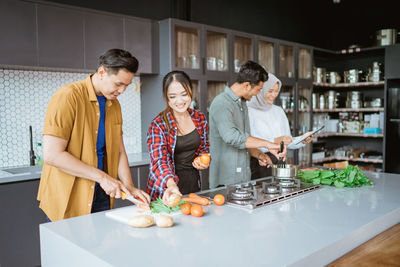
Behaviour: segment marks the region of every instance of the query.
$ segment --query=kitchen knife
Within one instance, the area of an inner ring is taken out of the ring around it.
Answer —
[[[140,206],[138,205],[143,205],[148,206],[145,203],[122,191],[121,194],[121,199],[125,200],[126,199],[134,203],[134,204]]]

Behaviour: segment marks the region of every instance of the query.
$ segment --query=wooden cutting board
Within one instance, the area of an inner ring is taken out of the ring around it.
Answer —
[[[168,214],[165,213],[153,214],[152,215],[150,211],[147,211],[139,213],[138,211],[139,211],[143,210],[134,205],[126,207],[120,208],[119,208],[112,210],[106,212],[105,215],[109,218],[123,223],[128,224],[128,220],[133,217],[141,215],[151,215],[155,217],[160,214],[172,216],[177,216],[182,214],[180,210],[179,211]]]

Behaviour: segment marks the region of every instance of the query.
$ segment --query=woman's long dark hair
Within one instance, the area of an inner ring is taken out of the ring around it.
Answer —
[[[160,114],[162,118],[166,124],[168,133],[170,130],[171,126],[167,115],[169,111],[170,111],[176,123],[178,128],[178,132],[180,132],[179,126],[171,109],[169,105],[168,104],[168,89],[171,83],[175,81],[175,82],[179,82],[184,88],[186,92],[190,97],[192,100],[192,84],[190,78],[185,72],[181,71],[171,71],[164,76],[163,81],[163,95],[167,105],[166,107]]]

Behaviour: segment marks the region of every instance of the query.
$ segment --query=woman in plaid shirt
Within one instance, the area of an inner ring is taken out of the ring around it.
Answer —
[[[208,129],[208,124],[206,118],[202,112],[190,109],[189,106],[192,100],[192,85],[189,76],[185,73],[181,71],[172,71],[163,78],[163,96],[167,103],[167,107],[157,116],[152,121],[147,134],[147,143],[150,154],[150,172],[147,187],[147,192],[153,200],[161,196],[165,203],[173,192],[180,195],[200,191],[200,178],[199,171],[208,168],[208,165],[193,163],[194,158],[198,156],[209,152]]]

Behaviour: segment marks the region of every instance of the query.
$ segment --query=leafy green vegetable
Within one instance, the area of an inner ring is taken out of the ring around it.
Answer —
[[[333,180],[329,178],[324,178],[326,179],[321,179],[321,184],[327,185],[331,185],[333,182]]]
[[[157,198],[156,201],[151,203],[150,205],[151,209],[151,213],[162,213],[160,212],[169,213],[167,214],[177,211],[179,211],[182,204],[186,202],[182,201],[181,202],[177,207],[172,208],[168,206],[163,203],[161,198]]]
[[[305,182],[312,182],[313,179],[319,177],[321,172],[320,170],[315,170],[311,171],[306,171],[299,173],[299,174]]]
[[[334,185],[336,186],[334,187],[340,188],[344,188],[345,184],[344,183],[339,181],[340,180],[335,180]]]
[[[320,178],[322,179],[329,178],[335,175],[336,174],[332,171],[328,170],[323,170],[321,173]]]
[[[319,171],[321,170],[306,171],[300,172],[297,177],[302,181],[308,183],[312,183],[315,185],[319,184],[328,185],[333,185],[338,188],[350,187],[351,188],[360,186],[365,185],[374,185],[372,181],[366,177],[359,167],[350,165],[345,168],[341,170],[333,171],[327,170]]]
[[[312,181],[313,184],[316,185],[321,184],[321,179],[319,178],[314,178]]]

